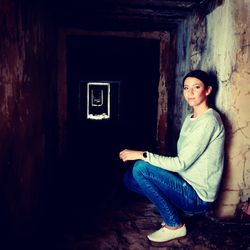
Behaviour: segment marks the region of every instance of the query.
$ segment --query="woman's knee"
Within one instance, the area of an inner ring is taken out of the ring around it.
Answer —
[[[147,171],[147,167],[148,163],[142,160],[137,160],[139,161],[136,161],[133,167],[132,173],[135,178],[136,178],[136,176],[143,174]]]
[[[123,179],[123,181],[126,188],[129,190],[144,196],[144,194],[141,189],[137,182],[132,173],[132,169],[130,169],[124,174]]]

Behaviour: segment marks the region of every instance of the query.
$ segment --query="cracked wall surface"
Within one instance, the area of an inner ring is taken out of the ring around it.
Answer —
[[[177,79],[176,96],[180,97],[182,91],[181,86],[181,81],[184,75],[191,69],[199,68],[217,73],[219,89],[216,100],[216,106],[220,110],[226,129],[226,153],[225,168],[222,185],[218,201],[219,204],[217,214],[221,217],[231,217],[235,215],[235,211],[239,203],[247,200],[250,196],[250,155],[249,151],[250,145],[250,112],[249,108],[250,80],[250,29],[248,24],[250,23],[250,1],[225,0],[221,5],[216,8],[204,18],[200,16],[194,15],[185,21],[179,28],[177,68]],[[175,119],[177,125],[180,125],[189,109],[184,102],[176,99]]]

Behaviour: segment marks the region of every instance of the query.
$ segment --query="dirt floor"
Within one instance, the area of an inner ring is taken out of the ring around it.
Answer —
[[[28,233],[21,229],[14,239],[12,231],[9,235],[2,231],[0,241],[0,250],[15,250],[19,249],[32,250],[153,250],[184,249],[207,250],[212,249],[229,250],[235,250],[239,249],[250,250],[250,224],[249,220],[242,219],[227,221],[219,220],[212,216],[212,213],[196,216],[184,216],[184,221],[188,231],[188,235],[184,238],[165,243],[153,244],[145,237],[150,233],[160,228],[161,224],[161,219],[157,210],[147,199],[128,192],[122,192],[116,191],[103,199],[104,202],[95,206],[95,211],[91,206],[91,211],[82,209],[82,207],[68,205],[73,208],[70,213],[66,212],[60,212],[61,206],[45,220],[43,224],[32,233]]]
[[[98,207],[102,212],[98,218],[92,220],[91,225],[86,228],[80,226],[76,227],[70,227],[64,232],[63,237],[58,240],[54,249],[71,250],[144,250],[189,249],[195,249],[199,250],[212,249],[250,249],[250,223],[245,221],[221,221],[209,215],[185,217],[185,223],[189,234],[184,238],[180,240],[174,240],[167,243],[153,244],[147,240],[146,235],[160,228],[161,218],[153,205],[145,199],[134,195],[127,194],[116,194],[116,198],[112,197],[105,205]]]

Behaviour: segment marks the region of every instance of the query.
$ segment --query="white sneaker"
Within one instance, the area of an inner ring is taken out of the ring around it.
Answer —
[[[180,228],[172,230],[165,227],[163,227],[155,232],[147,236],[150,241],[157,242],[164,242],[168,241],[182,237],[186,236],[187,230],[185,225],[184,225]]]

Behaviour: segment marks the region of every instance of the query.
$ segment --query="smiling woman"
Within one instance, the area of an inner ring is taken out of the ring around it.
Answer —
[[[187,116],[182,127],[177,144],[177,154],[174,158],[143,151],[126,149],[120,152],[120,159],[124,162],[132,160],[137,160],[132,169],[128,170],[124,177],[124,181],[127,188],[139,194],[147,197],[157,208],[163,219],[162,228],[147,236],[150,241],[157,242],[163,242],[182,237],[186,235],[186,228],[179,214],[180,211],[191,214],[200,213],[205,213],[216,199],[219,185],[221,180],[224,162],[224,144],[225,136],[224,127],[219,114],[209,106],[208,98],[213,89],[210,83],[210,76],[205,72],[198,69],[187,74],[183,80],[183,94],[186,101],[193,109],[193,113]]]
[[[186,100],[190,107],[194,108],[194,112],[193,116],[194,118],[204,113],[209,108],[208,105],[208,97],[210,94],[212,90],[212,86],[207,81],[207,76],[205,72],[201,71],[193,71],[188,74],[185,77],[183,81],[183,92],[185,100]]]

